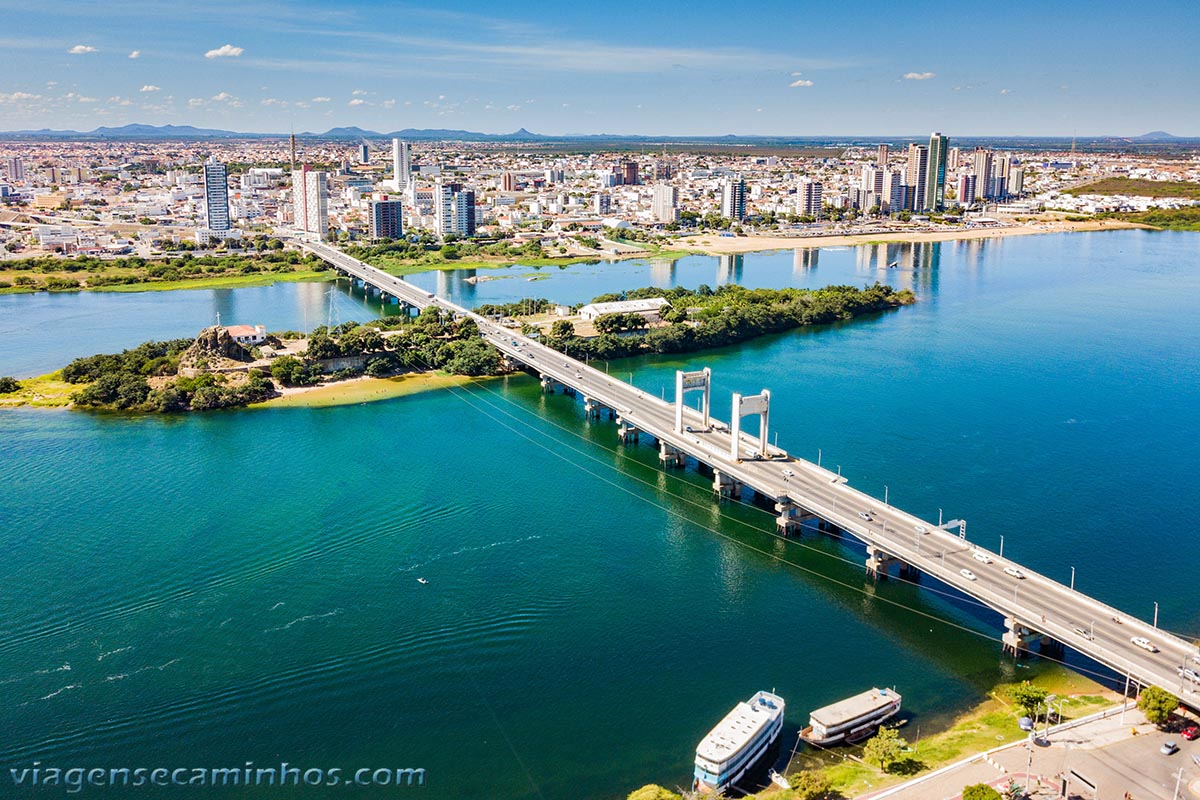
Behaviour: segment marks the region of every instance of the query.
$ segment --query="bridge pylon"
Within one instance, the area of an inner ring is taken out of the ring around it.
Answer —
[[[683,410],[684,396],[688,391],[699,390],[703,392],[701,409],[702,417],[702,426],[706,431],[710,425],[711,373],[711,368],[706,367],[700,371],[685,372],[677,369],[676,375],[675,398],[675,433],[683,433]]]
[[[735,461],[741,461],[740,443],[741,439],[741,420],[743,416],[759,415],[760,419],[758,449],[755,456],[767,458],[770,391],[764,389],[760,394],[746,397],[737,393],[733,393],[731,421],[731,458]]]

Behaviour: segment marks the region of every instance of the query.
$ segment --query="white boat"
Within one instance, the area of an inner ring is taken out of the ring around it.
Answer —
[[[418,583],[423,584],[428,584],[428,580],[422,577],[418,577],[420,578],[417,578]]]
[[[760,690],[748,701],[738,703],[700,742],[696,754],[693,791],[721,792],[735,784],[777,740],[783,724],[785,702],[780,696]]]
[[[808,726],[801,731],[801,738],[808,743],[820,746],[859,741],[871,735],[879,725],[899,712],[902,699],[900,694],[888,689],[873,688],[867,691],[812,712]]]
[[[782,789],[787,790],[791,789],[790,783],[785,776],[782,775],[773,768],[769,770],[768,776],[772,782],[774,784]]]

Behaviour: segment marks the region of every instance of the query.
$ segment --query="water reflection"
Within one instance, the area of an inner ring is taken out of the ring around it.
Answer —
[[[720,285],[731,283],[742,283],[743,279],[744,263],[745,258],[743,254],[724,254],[719,256],[718,269],[716,283]]]
[[[665,288],[676,286],[676,265],[679,259],[656,258],[649,260],[650,283],[654,286]]]
[[[861,246],[855,249],[855,265],[857,274],[869,276],[871,280],[888,284],[897,289],[935,289],[941,257],[942,242],[919,242],[903,243],[895,242]]]
[[[819,248],[795,248],[793,255],[793,274],[799,277],[803,277],[808,271],[813,270],[818,266]]]

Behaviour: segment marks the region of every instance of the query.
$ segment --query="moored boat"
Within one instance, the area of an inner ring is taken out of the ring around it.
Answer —
[[[873,688],[865,692],[813,711],[810,716],[809,726],[802,730],[801,738],[810,744],[826,746],[847,742],[852,743],[868,738],[882,723],[900,711],[902,696],[893,690]]]
[[[693,791],[721,792],[735,784],[777,740],[783,724],[785,701],[771,692],[759,691],[748,701],[740,702],[706,735],[697,748]]]

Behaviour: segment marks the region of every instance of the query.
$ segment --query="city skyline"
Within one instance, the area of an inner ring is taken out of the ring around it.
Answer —
[[[333,6],[316,2],[179,5],[130,0],[101,7],[50,1],[35,9],[0,0],[10,22],[1,42],[11,55],[0,85],[0,112],[6,129],[66,128],[80,130],[138,122],[270,132],[352,126],[385,131],[407,128],[449,128],[501,134],[523,128],[554,136],[576,133],[821,136],[949,129],[957,136],[1137,135],[1160,129],[1179,136],[1200,135],[1200,110],[1179,100],[1196,80],[1185,64],[1188,28],[1133,19],[1113,2],[1090,5],[1085,16],[1066,10],[1019,4],[955,14],[929,3],[916,3],[900,13],[878,4],[878,14],[821,7],[820,15],[775,1],[758,5],[754,15],[731,15],[725,6],[702,3],[687,16],[627,3],[560,10],[551,21],[533,10],[505,9],[502,17],[480,2],[462,2],[456,11],[362,0]],[[1171,81],[1145,76],[1100,53],[1125,42],[1132,29],[1154,40],[1158,73],[1174,75]],[[980,59],[978,34],[993,31],[1003,45],[993,60]],[[915,38],[927,41],[920,49],[887,46]],[[936,38],[927,21],[937,16]]]

